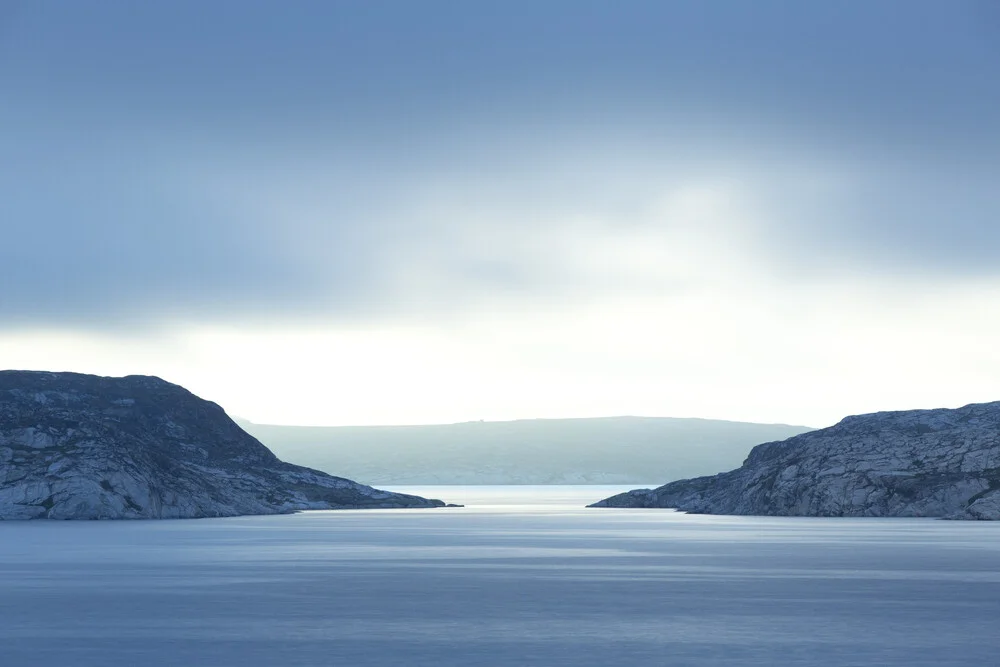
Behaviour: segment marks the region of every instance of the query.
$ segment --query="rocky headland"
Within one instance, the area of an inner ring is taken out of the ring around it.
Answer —
[[[443,502],[383,491],[322,472],[282,462],[272,452],[233,422],[220,407],[160,378],[145,376],[112,378],[72,373],[0,371],[0,519],[138,519],[191,518],[284,513],[312,509],[437,507]]]
[[[740,469],[711,476],[676,481],[654,489],[639,489],[605,499],[590,507],[675,508],[689,513],[792,516],[911,517],[940,517],[954,519],[1000,520],[1000,401],[949,409],[884,412],[848,417],[834,426],[754,447]]]

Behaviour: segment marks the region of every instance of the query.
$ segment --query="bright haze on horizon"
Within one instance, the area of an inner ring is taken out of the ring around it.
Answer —
[[[0,368],[159,375],[260,424],[411,424],[544,417],[647,415],[827,425],[850,413],[1000,400],[1000,8],[989,0],[885,2],[408,2],[36,2],[0,1]]]

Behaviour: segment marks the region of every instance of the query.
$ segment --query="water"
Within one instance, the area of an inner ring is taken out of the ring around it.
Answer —
[[[816,519],[689,516],[667,510],[590,510],[580,507],[619,488],[423,487],[421,491],[469,507],[428,510],[313,512],[298,515],[188,521],[0,523],[0,666],[198,666],[414,665],[617,665],[639,660],[651,665],[995,665],[1000,651],[1000,524],[903,519]]]
[[[492,507],[518,507],[520,512],[525,512],[560,505],[568,509],[578,509],[599,500],[636,488],[654,488],[660,484],[652,483],[644,486],[640,484],[622,485],[421,485],[381,487],[392,491],[442,499],[447,502],[479,508]]]

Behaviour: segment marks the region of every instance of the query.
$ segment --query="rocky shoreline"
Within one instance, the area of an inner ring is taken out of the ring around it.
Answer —
[[[159,378],[146,376],[112,378],[81,374],[26,371],[0,371],[0,519],[143,519],[192,518],[285,513],[311,509],[406,508],[440,507],[442,501],[383,491],[342,478],[283,462],[230,419],[221,407]]]
[[[660,507],[707,514],[794,516],[940,517],[949,519],[1000,520],[1000,401],[958,408],[877,413],[848,417],[834,426],[754,447],[740,469],[715,475],[676,481],[654,489],[639,489],[605,499],[590,507]]]

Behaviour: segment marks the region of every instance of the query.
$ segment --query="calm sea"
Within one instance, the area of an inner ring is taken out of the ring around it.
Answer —
[[[108,522],[0,522],[0,664],[4,667],[226,666],[425,665],[456,666],[543,665],[1000,665],[1000,524],[904,519],[823,519],[690,516],[667,510],[585,509],[581,507],[623,487],[407,487],[410,491],[468,505],[464,508],[319,512],[282,516],[176,521]]]

